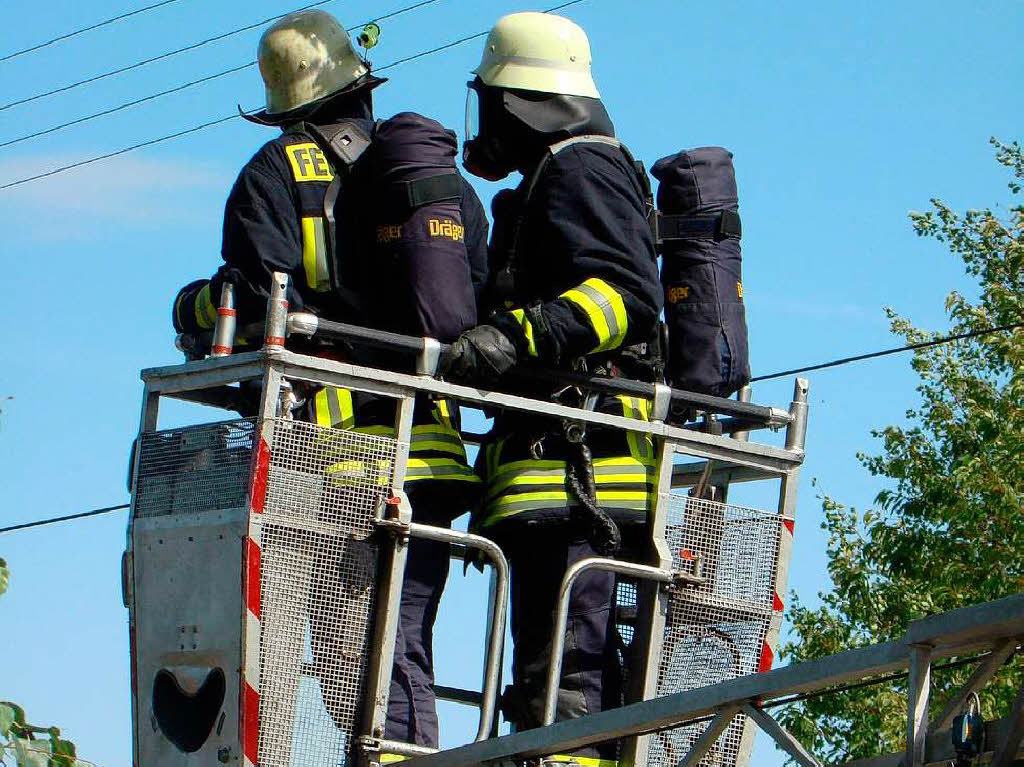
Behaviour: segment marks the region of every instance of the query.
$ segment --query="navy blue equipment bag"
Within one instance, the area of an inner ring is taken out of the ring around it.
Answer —
[[[665,313],[668,332],[666,378],[672,387],[720,396],[729,396],[750,381],[749,357],[741,272],[740,223],[736,182],[731,152],[719,147],[704,147],[683,151],[656,161],[650,172],[659,182],[657,194],[657,243],[662,259],[661,278],[665,293]]]

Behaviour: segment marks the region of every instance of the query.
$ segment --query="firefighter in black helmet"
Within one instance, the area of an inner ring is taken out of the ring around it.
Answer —
[[[315,9],[287,15],[265,30],[258,47],[259,68],[266,87],[266,109],[245,118],[283,131],[264,145],[243,168],[227,200],[221,253],[225,262],[211,280],[196,281],[180,291],[173,308],[175,327],[187,333],[210,329],[216,317],[215,303],[225,280],[235,285],[239,327],[263,317],[273,271],[290,274],[289,310],[313,312],[325,318],[450,341],[476,323],[476,299],[486,275],[487,218],[476,195],[455,169],[456,135],[424,117],[406,112],[375,125],[370,92],[386,80],[371,75],[369,64],[356,53],[344,28],[331,15]],[[408,553],[385,738],[437,748],[438,726],[434,700],[431,633],[450,564],[448,545],[413,538]],[[458,430],[458,410],[446,401],[417,401],[406,486],[416,521],[445,526],[471,506],[481,483],[469,465]],[[351,712],[342,710],[358,677],[343,667],[343,620],[336,596],[344,584],[338,582],[339,563],[321,562],[309,596],[313,655],[325,706],[340,728],[351,726]],[[330,386],[307,392],[307,420],[318,425],[381,435],[393,434],[394,402]],[[401,227],[381,218],[388,212],[387,172],[419,167],[434,178],[450,169],[454,192],[436,203],[451,235],[441,242],[426,230],[422,207],[398,213]],[[341,122],[372,140],[361,158],[345,171],[334,164],[321,138]],[[401,298],[414,292],[402,279],[412,272],[435,292],[415,302]],[[329,356],[353,353],[335,348],[302,347],[304,351]],[[401,258],[417,258],[416,268],[403,270]],[[388,255],[396,260],[389,266],[382,257],[382,230]],[[324,206],[327,193],[338,193],[336,204]],[[382,364],[380,359],[358,358],[362,363]]]
[[[590,72],[590,46],[584,31],[567,19],[543,13],[517,13],[501,18],[491,31],[468,95],[464,167],[478,176],[495,181],[518,169],[524,176],[518,187],[495,196],[485,323],[463,334],[441,359],[442,371],[451,379],[488,384],[498,381],[509,368],[533,365],[651,379],[655,374],[649,343],[654,338],[662,296],[640,178],[630,156],[618,142]],[[622,541],[640,540],[652,501],[654,450],[649,438],[591,429],[584,439],[569,425],[519,413],[499,415],[478,465],[486,485],[485,499],[472,524],[503,544],[512,566],[513,685],[505,701],[507,712],[520,730],[540,725],[553,612],[562,575],[573,562],[588,556],[612,554]],[[620,672],[613,642],[614,578],[610,572],[591,571],[578,579],[572,593],[557,716],[564,720],[619,705]],[[635,418],[648,418],[650,402],[632,397],[573,398],[572,390],[560,393],[562,402]],[[572,758],[589,765],[594,757],[615,758],[616,743],[582,750]],[[525,386],[516,390],[535,396],[551,396],[551,390]]]

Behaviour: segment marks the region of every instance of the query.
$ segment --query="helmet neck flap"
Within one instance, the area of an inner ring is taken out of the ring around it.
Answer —
[[[520,90],[509,90],[484,85],[479,78],[469,85],[478,94],[479,114],[479,133],[464,142],[463,164],[470,173],[496,182],[515,170],[521,170],[532,164],[547,147],[567,138],[584,135],[600,135],[614,137],[614,127],[600,99],[579,96]]]

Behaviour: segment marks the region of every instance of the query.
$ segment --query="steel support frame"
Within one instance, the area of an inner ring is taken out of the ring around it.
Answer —
[[[400,487],[407,459],[413,397],[423,391],[453,398],[468,404],[534,413],[538,403],[528,398],[455,385],[429,377],[390,373],[385,380],[376,369],[299,355],[277,348],[266,348],[258,351],[143,371],[142,377],[146,384],[149,429],[155,429],[159,396],[174,396],[264,377],[260,424],[275,409],[282,380],[301,380],[320,385],[337,386],[396,398],[400,412],[396,423],[399,447],[395,470],[395,487]],[[660,446],[658,493],[652,516],[654,568],[670,569],[672,561],[663,537],[672,485],[675,452],[728,464],[756,479],[779,477],[784,482],[780,498],[780,511],[791,516],[793,504],[786,499],[788,486],[795,501],[796,472],[803,460],[803,434],[806,428],[806,410],[779,411],[777,426],[788,425],[785,449],[669,426],[659,421],[646,422],[544,402],[545,412],[554,418],[565,417],[627,431],[650,434]],[[655,695],[668,595],[662,583],[643,582],[638,594],[638,607],[644,617],[637,622],[642,671],[632,692],[632,700],[642,700]],[[379,594],[378,661],[393,657],[396,610],[387,609],[389,604],[398,605],[405,554],[403,544],[396,539],[393,551],[387,552]],[[382,737],[391,665],[379,661],[367,676],[368,719],[360,731],[374,739]],[[625,742],[626,764],[646,767],[646,744],[642,736]]]
[[[984,748],[979,757],[980,761],[992,755],[1000,747],[1009,755],[1010,765],[1023,756],[1020,741],[1016,739],[1013,726],[1013,715],[1004,719],[986,722],[984,728]],[[952,737],[950,728],[930,731],[925,740],[924,763],[927,767],[948,767],[957,757],[952,744]],[[905,750],[900,752],[859,759],[844,763],[839,767],[905,767]]]
[[[759,707],[746,703],[740,708],[760,729],[768,735],[801,767],[822,767],[822,763],[818,760],[798,741],[771,716]]]
[[[704,756],[710,750],[721,735],[729,726],[733,718],[741,710],[736,706],[727,706],[717,711],[713,718],[682,760],[678,763],[677,767],[696,767]]]
[[[991,654],[984,659],[966,683],[948,703],[944,709],[929,725],[929,731],[938,731],[948,729],[952,723],[954,717],[961,713],[971,694],[982,688],[994,675],[1008,658],[1015,652],[1019,642],[1015,639],[1011,639],[996,647]]]
[[[525,731],[417,758],[409,763],[409,767],[463,767],[506,758],[526,758],[566,752],[586,744],[668,729],[714,713],[725,707],[760,701],[765,703],[799,693],[822,690],[837,685],[908,668],[913,645],[930,644],[930,661],[998,646],[1008,639],[1024,636],[1024,594],[973,606],[913,622],[901,640],[856,649],[819,659],[730,680],[710,686],[640,702],[577,719],[558,722],[548,727]]]

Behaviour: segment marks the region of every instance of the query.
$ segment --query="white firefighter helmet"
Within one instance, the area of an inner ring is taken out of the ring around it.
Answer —
[[[502,16],[490,31],[479,66],[473,71],[485,85],[505,88],[593,98],[601,98],[591,75],[591,53],[588,39],[584,31],[569,19],[551,14],[535,12],[522,12]]]
[[[341,92],[369,74],[367,63],[357,54],[346,31],[333,16],[321,10],[303,10],[286,15],[274,23],[263,33],[258,46],[258,65],[266,90],[266,109],[264,115],[270,117],[295,110]],[[374,77],[374,85],[384,81]]]

